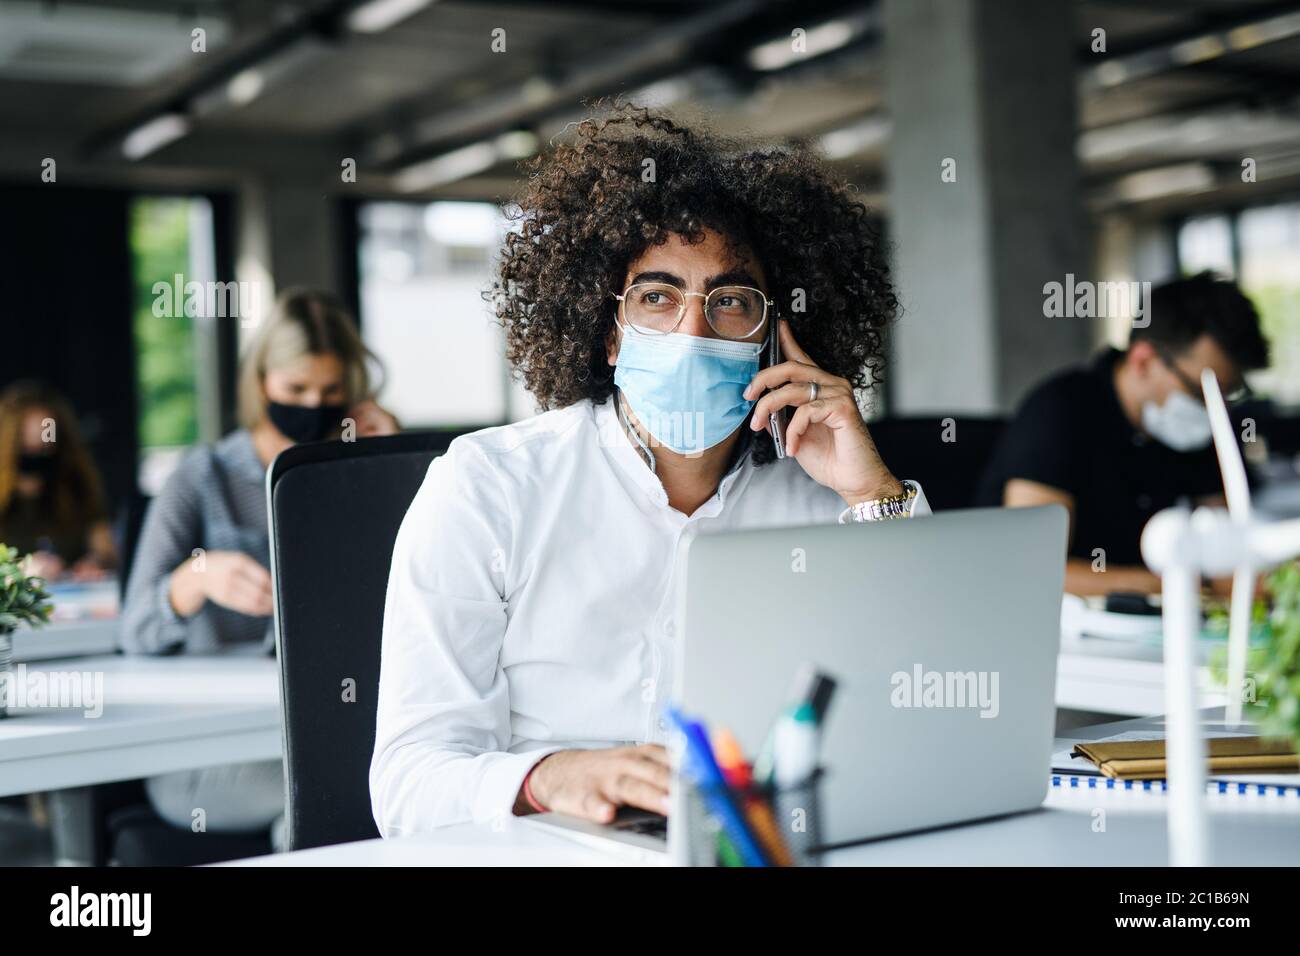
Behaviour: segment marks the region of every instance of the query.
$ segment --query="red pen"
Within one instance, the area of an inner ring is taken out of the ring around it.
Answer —
[[[769,858],[775,865],[784,867],[793,866],[793,861],[781,837],[777,823],[768,804],[752,791],[752,768],[744,759],[743,750],[735,736],[723,727],[714,732],[711,741],[717,763],[728,785],[745,795],[743,810],[754,834],[762,844]]]

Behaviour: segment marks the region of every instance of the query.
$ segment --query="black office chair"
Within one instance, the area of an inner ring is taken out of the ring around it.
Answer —
[[[425,432],[356,441],[303,444],[286,450],[271,465],[268,484],[272,569],[275,586],[275,622],[280,671],[287,792],[287,842],[291,850],[378,837],[370,809],[368,770],[374,743],[382,622],[392,547],[401,522],[433,459],[447,448],[455,434]],[[350,682],[351,698],[345,697],[345,682]]]
[[[869,429],[883,459],[895,475],[917,481],[924,489],[928,502],[935,511],[975,506],[980,480],[1006,424],[1003,419],[957,416],[886,418],[870,424]]]
[[[137,547],[141,533],[152,499],[138,491],[131,491],[119,506],[113,529],[114,542],[118,551],[119,597],[124,601]]]

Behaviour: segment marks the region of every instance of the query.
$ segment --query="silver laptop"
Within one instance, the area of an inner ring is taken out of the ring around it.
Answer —
[[[821,731],[820,845],[828,848],[896,834],[1032,809],[1042,804],[1048,784],[1054,729],[1054,694],[1068,519],[1063,507],[950,511],[918,520],[840,526],[824,525],[700,535],[684,543],[677,572],[685,576],[678,607],[679,642],[671,697],[685,714],[733,731],[751,757],[758,752],[800,668],[812,665],[838,682]],[[583,840],[642,856],[667,852],[677,861],[689,858],[686,832],[648,814],[627,813],[606,827],[552,813],[521,818]]]

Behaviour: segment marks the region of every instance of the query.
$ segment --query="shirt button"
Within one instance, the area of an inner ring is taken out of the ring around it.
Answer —
[[[1152,502],[1151,496],[1144,494],[1138,496],[1136,502],[1138,507],[1143,510],[1149,510],[1151,506]]]
[[[670,637],[674,635],[675,631],[675,626],[674,621],[668,620],[664,625],[664,633]]]
[[[665,718],[660,717],[656,722],[657,727],[661,731],[666,731],[668,727],[668,724]]]

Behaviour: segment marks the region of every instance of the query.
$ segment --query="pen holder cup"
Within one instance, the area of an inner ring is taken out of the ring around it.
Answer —
[[[819,794],[822,774],[820,770],[803,783],[792,787],[707,788],[689,784],[686,791],[686,809],[689,837],[688,849],[690,866],[734,865],[739,855],[735,840],[723,838],[727,830],[715,809],[720,800],[729,801],[734,808],[740,809],[748,832],[756,841],[769,861],[776,860],[780,850],[773,852],[774,841],[784,852],[785,865],[804,866],[819,866],[821,838]]]

